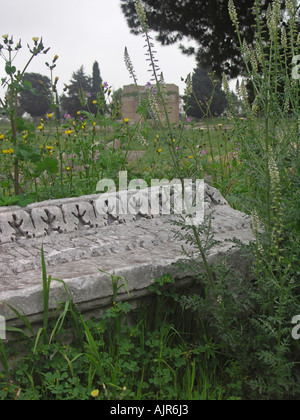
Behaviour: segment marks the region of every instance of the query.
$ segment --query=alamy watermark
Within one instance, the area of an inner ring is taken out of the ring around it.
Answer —
[[[6,322],[4,317],[2,316],[0,316],[0,340],[6,340]]]
[[[293,57],[292,61],[293,67],[294,65],[292,72],[292,76],[294,80],[300,80],[300,55],[297,55]]]
[[[293,339],[298,340],[300,339],[300,315],[296,315],[292,320],[292,324],[298,324],[293,328],[292,332],[292,335]]]
[[[182,183],[178,178],[171,181],[165,179],[161,180],[156,179],[152,179],[150,189],[146,181],[139,179],[132,180],[128,183],[127,171],[121,171],[119,174],[119,187],[117,193],[117,187],[113,179],[103,179],[98,182],[97,187],[97,192],[102,194],[96,201],[96,207],[98,214],[105,214],[109,213],[115,216],[124,216],[141,214],[150,216],[161,215],[179,215],[183,216],[187,225],[196,225],[198,226],[204,222],[204,204],[205,184],[203,179],[199,180],[184,179]]]

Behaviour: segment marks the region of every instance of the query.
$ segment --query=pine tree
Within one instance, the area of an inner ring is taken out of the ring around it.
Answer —
[[[92,80],[92,90],[91,88],[92,100],[97,99],[97,95],[101,93],[102,91],[102,79],[100,73],[99,64],[96,60],[93,65]]]
[[[164,45],[173,44],[177,42],[181,42],[180,48],[187,54],[195,54],[198,62],[213,69],[220,78],[224,70],[232,78],[238,77],[244,69],[240,55],[239,42],[230,18],[228,8],[228,0],[142,0],[146,11],[148,27],[157,33],[156,39]],[[253,12],[254,1],[244,0],[236,0],[235,4],[239,19],[242,35],[248,43],[253,43],[255,19]],[[140,28],[135,7],[136,0],[121,0],[121,7],[132,33],[139,34]],[[261,5],[261,12],[265,15],[272,0],[262,0]],[[185,39],[195,40],[198,46],[187,48],[183,44]],[[282,6],[285,7],[285,1]]]
[[[226,107],[227,102],[225,93],[222,91],[220,82],[216,76],[210,73],[209,69],[198,66],[194,71],[192,78],[193,91],[196,97],[196,98],[192,95],[188,103],[189,107],[188,111],[188,115],[195,118],[201,118],[208,113],[208,104],[212,97],[212,100],[209,109],[209,115],[217,116],[223,113]],[[186,101],[186,98],[183,99]]]
[[[64,112],[69,114],[76,117],[77,112],[84,110],[88,111],[87,103],[87,99],[91,95],[92,87],[92,82],[90,77],[85,74],[84,68],[82,65],[79,70],[73,73],[71,82],[67,90],[69,95],[63,95],[61,99],[62,109],[63,107]]]
[[[93,114],[97,114],[97,107],[92,103],[93,101],[103,97],[103,90],[102,86],[103,82],[100,73],[99,64],[96,60],[93,65],[92,78],[92,84],[90,102],[89,100],[90,105],[90,109]]]

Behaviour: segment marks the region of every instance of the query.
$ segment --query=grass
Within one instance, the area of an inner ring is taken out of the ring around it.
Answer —
[[[100,179],[106,178],[117,179],[119,170],[128,170],[128,179],[142,178],[150,183],[151,179],[175,178],[177,174],[168,150],[164,143],[164,133],[146,124],[143,134],[147,144],[141,144],[136,134],[139,127],[135,124],[130,126],[121,121],[114,129],[103,124],[102,116],[95,127],[95,117],[85,114],[86,119],[84,124],[76,118],[55,128],[52,120],[44,119],[40,131],[30,124],[22,123],[19,143],[17,150],[6,136],[0,141],[0,165],[2,176],[0,176],[0,205],[19,205],[24,206],[32,202],[55,198],[93,194]],[[223,130],[221,123],[208,126],[209,130],[198,129],[195,123],[187,124],[181,123],[174,127],[174,147],[176,151],[176,157],[180,162],[183,177],[192,178],[197,171],[198,177],[211,176],[218,187],[226,192],[227,188],[223,184],[227,173],[232,174],[239,161],[236,141],[231,136],[231,130],[227,125]],[[15,196],[13,176],[15,158],[19,160],[19,194]],[[113,146],[107,147],[115,140],[120,141],[120,149],[114,149]],[[125,158],[131,152],[131,163],[127,164]],[[5,133],[6,125],[0,127],[0,133]],[[134,151],[145,152],[135,157]]]
[[[0,400],[84,400],[93,399],[92,392],[98,390],[97,399],[102,400],[124,399],[129,400],[209,400],[235,398],[239,399],[241,395],[239,387],[228,386],[229,377],[218,355],[218,345],[208,338],[204,330],[195,328],[197,315],[187,311],[183,311],[178,301],[178,292],[169,276],[157,280],[151,291],[155,293],[150,300],[144,302],[136,309],[131,308],[130,303],[113,301],[100,320],[85,321],[69,299],[67,309],[62,311],[63,317],[48,322],[48,309],[47,305],[48,285],[44,283],[45,295],[45,325],[37,334],[35,339],[29,337],[20,343],[0,344],[0,356],[4,369],[0,374]]]

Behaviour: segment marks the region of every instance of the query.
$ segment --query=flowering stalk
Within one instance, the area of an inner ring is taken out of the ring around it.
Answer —
[[[57,77],[54,78],[53,71],[56,66],[56,62],[59,58],[56,54],[52,60],[52,64],[46,63],[46,66],[49,67],[50,73],[50,77],[52,89],[51,96],[51,108],[53,109],[55,118],[54,117],[55,122],[56,136],[56,143],[58,147],[59,152],[60,164],[60,184],[62,195],[63,193],[63,152],[61,146],[61,142],[60,140],[61,136],[59,126],[59,118],[58,114],[59,110],[59,106],[57,92],[57,85],[59,78]]]
[[[157,95],[162,104],[163,110],[163,114],[166,120],[167,132],[165,135],[166,140],[174,166],[174,167],[180,178],[180,171],[175,145],[172,140],[174,136],[169,117],[169,114],[167,104],[167,97],[163,75],[161,74],[159,79],[158,73],[159,69],[155,55],[154,47],[151,36],[149,34],[149,28],[147,22],[146,13],[141,0],[134,0],[136,12],[145,38],[148,58],[151,73],[156,85]],[[150,89],[149,101],[153,111],[156,123],[162,132],[165,132],[165,128],[160,117],[160,113],[154,93]],[[183,180],[182,183],[184,188]]]
[[[21,40],[14,46],[13,36],[9,37],[8,35],[2,35],[4,45],[0,44],[0,56],[5,60],[5,71],[8,77],[8,78],[2,80],[2,85],[8,87],[8,101],[5,103],[1,101],[3,107],[9,116],[11,127],[11,138],[15,149],[17,149],[18,143],[18,130],[17,126],[18,116],[18,93],[24,74],[34,58],[41,53],[46,54],[50,49],[45,49],[41,38],[40,42],[38,37],[33,37],[34,45],[32,49],[28,46],[31,56],[22,71],[17,71],[16,67],[12,64],[21,47]],[[15,157],[14,166],[14,191],[16,196],[20,195],[19,174],[20,176],[19,161],[17,157]],[[7,56],[2,52],[7,50]],[[13,52],[16,54],[13,56]]]

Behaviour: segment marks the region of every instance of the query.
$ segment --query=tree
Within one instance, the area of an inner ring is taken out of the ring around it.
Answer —
[[[24,73],[23,84],[25,88],[19,95],[19,105],[21,110],[28,113],[33,117],[43,117],[47,112],[49,110],[51,101],[49,93],[51,88],[51,83],[49,78],[40,74],[36,73]]]
[[[86,100],[91,95],[92,87],[92,82],[90,77],[85,74],[84,68],[82,65],[79,70],[75,72],[73,72],[72,79],[67,87],[68,95],[63,95],[61,99],[61,104],[64,111],[65,112],[72,115],[72,116],[76,116],[77,112],[83,110],[88,110]]]
[[[237,37],[229,15],[228,6],[228,0],[142,0],[145,8],[149,27],[157,33],[156,39],[164,45],[172,44],[182,40],[186,37],[196,41],[199,47],[197,51],[193,48],[187,48],[181,45],[181,49],[188,54],[196,54],[198,62],[204,66],[212,68],[220,78],[224,70],[230,77],[234,78],[241,74],[242,66]],[[239,0],[235,2],[239,19],[242,37],[248,42],[252,42],[254,38],[255,17],[251,11],[255,1]],[[121,7],[132,33],[139,34],[139,23],[135,8],[135,0],[121,0]],[[273,0],[262,0],[261,5],[261,13],[265,13]]]
[[[103,82],[100,73],[99,64],[96,60],[93,65],[92,78],[92,83],[90,99],[91,105],[90,104],[90,109],[93,114],[97,114],[97,107],[91,103],[93,100],[97,100],[99,97],[103,97],[103,91],[102,84]]]
[[[193,91],[197,99],[192,95],[188,102],[188,115],[197,118],[201,118],[207,114],[208,108],[207,104],[210,100],[213,94],[213,98],[210,105],[209,112],[212,116],[217,116],[223,113],[225,109],[227,104],[226,95],[222,90],[220,81],[214,75],[210,73],[208,69],[198,66],[194,71],[192,78]]]
[[[102,93],[102,79],[100,73],[99,64],[96,60],[93,65],[92,80],[92,90],[91,88],[92,99],[97,99],[97,95],[101,93]]]

